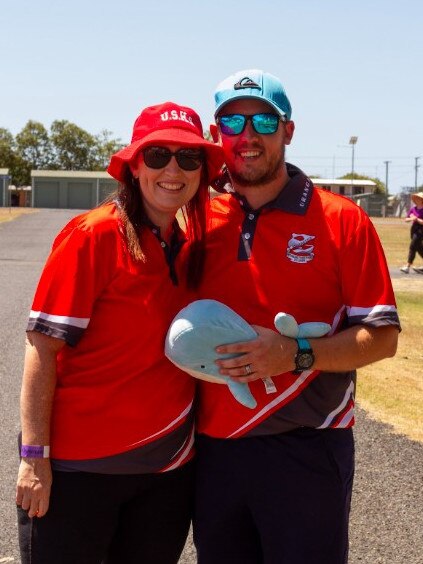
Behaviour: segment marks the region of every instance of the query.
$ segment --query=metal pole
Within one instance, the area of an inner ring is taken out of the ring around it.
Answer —
[[[352,144],[352,178],[354,178],[354,156],[355,148],[355,144]]]
[[[352,165],[351,184],[351,195],[353,195],[354,189],[353,191],[354,177],[354,167],[355,147],[356,142],[357,144],[358,137],[356,136],[351,136],[350,139],[349,144],[351,145],[352,149]]]
[[[100,187],[99,178],[97,178],[96,181],[96,206],[100,205],[99,204]]]
[[[417,187],[418,181],[417,183],[418,175],[418,169],[420,165],[419,166],[418,162],[420,158],[421,157],[415,157],[415,190],[417,193]]]
[[[389,195],[388,182],[388,169],[389,163],[392,161],[384,161],[386,169],[385,179],[386,195],[387,196]]]

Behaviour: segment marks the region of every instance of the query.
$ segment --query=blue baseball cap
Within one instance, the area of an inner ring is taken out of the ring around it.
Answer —
[[[291,118],[292,108],[283,86],[279,79],[272,74],[256,69],[250,69],[237,72],[224,80],[217,86],[215,93],[215,117],[219,113],[223,106],[234,100],[253,98],[264,101],[274,108],[280,115],[286,117],[289,121]]]

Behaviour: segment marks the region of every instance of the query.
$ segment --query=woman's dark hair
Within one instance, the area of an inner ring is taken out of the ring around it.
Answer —
[[[205,241],[207,225],[207,204],[209,200],[207,166],[203,163],[199,187],[195,195],[186,205],[182,212],[186,227],[189,249],[185,270],[186,282],[188,289],[195,289],[199,286],[203,274],[205,258]],[[142,228],[142,219],[145,213],[138,180],[134,178],[129,168],[125,169],[124,182],[120,183],[116,192],[107,199],[105,203],[117,200],[119,212],[128,249],[133,260],[145,262],[147,258],[142,248],[139,235]]]

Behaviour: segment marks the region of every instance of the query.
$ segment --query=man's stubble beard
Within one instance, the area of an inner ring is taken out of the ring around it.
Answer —
[[[285,162],[285,147],[283,145],[278,159],[275,159],[270,163],[268,168],[264,172],[260,171],[252,170],[246,173],[240,174],[233,170],[229,170],[233,182],[241,187],[250,187],[268,184],[274,181],[278,176]]]

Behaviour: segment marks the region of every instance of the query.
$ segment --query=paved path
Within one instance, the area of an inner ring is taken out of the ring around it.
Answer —
[[[48,210],[19,216],[16,220],[0,224],[0,313],[1,317],[0,330],[0,382],[1,386],[0,403],[1,454],[0,499],[0,564],[3,558],[14,558],[14,562],[19,562],[17,550],[14,499],[14,486],[18,463],[16,439],[19,428],[19,394],[23,363],[25,329],[32,298],[43,264],[48,253],[54,236],[59,230],[76,212],[69,210]]]
[[[350,564],[422,564],[423,544],[422,536],[423,526],[422,514],[423,502],[422,486],[423,482],[423,444],[411,441],[404,437],[392,434],[388,426],[370,420],[359,408],[356,428],[357,464],[351,524],[351,545]],[[0,334],[0,381],[1,385],[0,406],[1,449],[0,484],[0,562],[19,562],[16,534],[14,499],[14,487],[18,461],[16,438],[19,428],[18,404],[24,345],[24,334],[30,302],[43,264],[55,234],[76,212],[69,210],[43,210],[37,213],[22,216],[11,222],[0,224],[0,311],[1,315]],[[195,564],[195,553],[190,538],[179,564]]]

